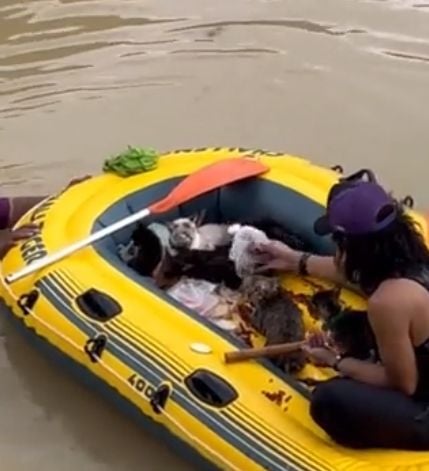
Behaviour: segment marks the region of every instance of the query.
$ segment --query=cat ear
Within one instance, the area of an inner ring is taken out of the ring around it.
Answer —
[[[206,217],[207,212],[205,208],[200,212],[200,222],[202,225],[203,221],[207,218]]]
[[[201,226],[203,221],[204,221],[206,213],[206,211],[204,208],[203,210],[193,216],[192,216],[191,220],[194,222],[197,227]]]

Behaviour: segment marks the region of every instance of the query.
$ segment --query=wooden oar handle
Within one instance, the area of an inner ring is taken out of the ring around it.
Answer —
[[[225,363],[233,363],[250,359],[256,358],[273,356],[285,354],[292,353],[298,350],[303,347],[306,343],[306,341],[299,341],[297,342],[293,342],[280,344],[257,348],[249,348],[237,351],[225,352],[224,357]]]

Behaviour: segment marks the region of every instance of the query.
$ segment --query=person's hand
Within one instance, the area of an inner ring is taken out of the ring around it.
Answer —
[[[60,195],[61,195],[73,186],[89,179],[93,176],[90,175],[86,175],[81,177],[76,177],[69,181],[69,183],[57,194]]]
[[[337,353],[333,350],[329,348],[325,347],[310,347],[309,345],[305,345],[302,349],[310,361],[317,366],[324,367],[333,367],[337,359]]]
[[[14,243],[31,238],[40,232],[39,226],[35,224],[26,224],[22,226],[9,232],[9,238],[10,242]]]
[[[329,343],[329,341],[328,337],[326,333],[321,331],[316,331],[318,332],[312,332],[307,335],[306,338],[307,345],[311,348],[318,348],[327,347]]]
[[[292,249],[287,245],[279,241],[274,240],[267,243],[252,245],[249,250],[255,258],[259,265],[256,270],[257,273],[260,273],[271,270],[288,271],[296,271],[298,264],[300,253]]]
[[[21,241],[28,239],[36,235],[40,230],[38,226],[33,224],[28,224],[20,227],[14,230],[9,231],[2,239],[0,243],[0,258],[2,258],[15,246]]]
[[[66,187],[65,189],[71,188],[70,187],[87,180],[91,178],[91,175],[86,175],[81,177],[76,177],[71,180],[70,181]]]
[[[331,344],[329,336],[325,333],[320,331],[309,333],[306,337],[306,345],[302,348],[309,360],[317,366],[323,367],[328,366],[332,367],[336,361],[338,352]]]

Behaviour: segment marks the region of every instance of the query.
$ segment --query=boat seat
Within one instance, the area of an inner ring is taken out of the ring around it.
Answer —
[[[313,228],[313,222],[324,213],[324,208],[306,197],[290,189],[272,182],[261,180],[248,180],[220,189],[219,207],[221,215],[221,220],[233,221],[248,220],[267,218],[275,220],[286,228],[296,233],[313,248],[314,252],[325,254],[333,253],[334,247],[330,238],[322,237],[315,234]]]

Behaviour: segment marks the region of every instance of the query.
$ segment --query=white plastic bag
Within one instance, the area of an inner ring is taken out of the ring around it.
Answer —
[[[236,273],[240,278],[244,278],[245,276],[252,275],[254,270],[258,263],[256,258],[249,250],[250,244],[261,243],[268,243],[269,239],[264,232],[254,227],[245,225],[234,224],[230,226],[229,233],[233,235],[233,240],[228,257],[234,262]]]
[[[204,317],[210,317],[210,313],[215,310],[220,301],[219,297],[214,292],[216,288],[216,285],[207,281],[188,278],[183,278],[173,286],[167,290],[167,293],[175,299],[189,308],[194,310]]]

